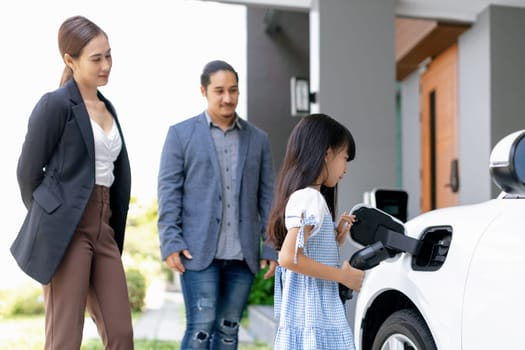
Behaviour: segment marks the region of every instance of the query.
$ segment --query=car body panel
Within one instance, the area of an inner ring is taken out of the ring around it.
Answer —
[[[463,307],[463,349],[510,349],[523,348],[524,338],[523,320],[525,312],[525,199],[504,199],[499,204],[503,211],[492,223],[478,243],[472,258],[466,283]]]
[[[462,327],[462,314],[466,281],[468,276],[472,258],[488,227],[504,213],[505,209],[501,202],[508,200],[498,199],[478,204],[440,209],[423,214],[405,224],[406,234],[414,238],[419,238],[427,228],[435,226],[452,226],[452,240],[446,261],[438,271],[415,271],[412,267],[412,255],[402,253],[383,262],[378,266],[366,272],[365,279],[361,290],[357,297],[354,329],[357,348],[361,348],[362,336],[362,319],[367,310],[378,296],[390,290],[398,291],[410,299],[424,318],[432,333],[438,349],[461,349]],[[469,301],[474,305],[486,303],[487,299],[482,297],[482,293]]]
[[[499,141],[493,149],[489,161],[489,169],[493,181],[502,191],[496,199],[476,204],[464,205],[429,211],[414,218],[404,224],[405,234],[419,241],[415,249],[393,250],[392,254],[403,250],[411,253],[399,253],[367,271],[355,305],[354,335],[357,349],[363,349],[363,342],[368,350],[375,340],[387,348],[400,347],[417,343],[419,347],[426,347],[449,350],[510,349],[523,348],[523,317],[525,311],[525,222],[525,129],[510,134]],[[420,315],[393,329],[387,319],[391,315],[405,309],[412,315]],[[376,229],[370,229],[370,234],[373,239],[385,240]],[[402,342],[412,336],[415,341]],[[390,229],[389,233],[395,237],[396,233]]]

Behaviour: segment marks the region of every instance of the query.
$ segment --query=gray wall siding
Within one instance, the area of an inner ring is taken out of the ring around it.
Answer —
[[[308,13],[279,11],[277,19],[281,27],[280,31],[270,34],[266,33],[264,19],[267,9],[258,7],[247,7],[247,80],[248,88],[247,115],[249,120],[269,133],[274,164],[277,171],[281,165],[284,155],[289,134],[300,118],[291,116],[290,95],[290,78],[294,76],[309,77],[309,18]]]
[[[490,131],[491,106],[490,89],[490,52],[489,33],[490,29],[488,14],[484,13],[478,19],[474,25],[458,39],[458,67],[459,121],[458,126],[459,130],[459,165],[460,181],[459,200],[460,204],[467,204],[480,202],[490,198],[490,175],[488,171],[488,158],[491,150]]]
[[[490,6],[488,10],[490,17],[490,32],[491,86],[491,136],[492,146],[509,133],[525,128],[525,24],[525,9],[521,8],[498,6]],[[492,196],[496,196],[499,192],[493,184],[492,189]]]
[[[396,92],[394,46],[394,0],[364,0],[358,1],[336,0],[329,1],[313,0],[310,15],[310,76],[313,90],[318,92],[318,102],[312,106],[313,110],[331,115],[350,129],[355,138],[357,149],[356,159],[349,164],[348,171],[338,187],[338,217],[341,212],[350,210],[355,204],[363,202],[363,193],[376,187],[385,188],[394,188],[396,184]],[[355,245],[349,243],[342,247],[341,259],[348,259],[356,249]],[[349,324],[353,328],[355,302],[356,297],[347,303]]]
[[[499,191],[492,183],[488,169],[488,163],[491,149],[502,137],[514,131],[525,128],[525,69],[525,45],[522,44],[525,31],[525,9],[499,6],[490,6],[480,14],[472,28],[459,38],[459,120],[460,182],[460,204],[475,203],[496,197]]]
[[[339,185],[338,206],[339,212],[351,209],[355,204],[363,201],[363,193],[375,187],[392,188],[396,186],[396,129],[394,35],[394,0],[349,1],[345,0],[323,1],[313,1],[310,24],[317,26],[310,37],[318,42],[311,44],[312,65],[311,70],[312,82],[317,82],[318,100],[317,109],[336,118],[350,129],[356,139],[357,149],[356,159],[349,166],[348,173]]]

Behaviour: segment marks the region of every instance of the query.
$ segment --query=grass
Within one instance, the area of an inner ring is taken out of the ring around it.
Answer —
[[[43,348],[44,336],[44,319],[43,315],[33,316],[17,317],[6,319],[0,319],[0,349],[40,350]],[[176,350],[180,349],[180,342],[139,339],[141,340],[135,340],[135,350]],[[81,350],[103,350],[103,345],[99,339],[87,339],[82,342]],[[239,344],[239,350],[271,350],[271,347],[263,343],[256,342],[252,344]],[[134,314],[134,319],[138,316]]]

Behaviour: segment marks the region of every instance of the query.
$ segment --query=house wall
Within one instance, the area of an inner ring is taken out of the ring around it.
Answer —
[[[501,138],[514,131],[525,129],[525,47],[524,43],[525,29],[525,8],[498,6],[490,6],[487,10],[490,16],[491,76],[491,146],[498,142]],[[499,192],[494,185],[491,192],[493,197]]]
[[[460,179],[459,200],[460,204],[474,203],[490,199],[490,175],[488,171],[488,158],[491,150],[490,123],[491,114],[490,81],[490,35],[489,14],[486,12],[481,14],[471,28],[459,38],[458,92],[459,114],[459,169]]]
[[[462,34],[458,39],[459,51],[458,64],[459,168],[460,177],[459,204],[471,204],[495,198],[500,192],[492,182],[488,167],[488,163],[492,147],[504,136],[514,131],[525,128],[525,83],[525,72],[523,68],[525,60],[525,47],[522,43],[525,32],[525,9],[512,7],[491,5],[478,15],[471,28]],[[420,214],[421,181],[419,175],[420,165],[419,72],[415,72],[401,83],[402,133],[402,186],[409,194],[409,202],[408,213],[410,218]]]
[[[247,113],[248,119],[269,132],[273,156],[276,169],[280,167],[289,133],[299,118],[290,116],[290,77],[295,76],[309,77],[312,91],[317,93],[317,102],[312,104],[312,111],[329,114],[350,128],[357,142],[357,157],[349,166],[348,173],[340,183],[338,190],[338,212],[351,209],[355,204],[363,202],[363,193],[374,188],[396,188],[397,176],[396,130],[394,36],[394,1],[375,0],[357,2],[339,1],[317,4],[311,13],[279,10],[280,32],[269,34],[265,31],[264,18],[268,10],[263,7],[247,7],[247,76],[248,94]]]
[[[350,165],[348,174],[339,185],[338,210],[347,210],[362,200],[363,193],[375,187],[396,187],[396,177],[395,132],[395,85],[391,84],[393,71],[392,54],[388,52],[393,46],[393,36],[390,25],[393,25],[393,10],[373,2],[349,3],[342,1],[320,6],[315,0],[310,14],[298,11],[281,11],[278,18],[282,31],[271,34],[266,32],[264,20],[267,9],[259,7],[248,7],[248,60],[247,78],[248,90],[248,119],[269,132],[276,171],[281,164],[288,135],[298,120],[290,115],[290,93],[289,80],[291,76],[310,77],[313,91],[317,92],[318,101],[312,105],[312,110],[330,114],[350,128],[357,140],[357,158]],[[500,138],[510,132],[524,127],[522,112],[525,101],[525,71],[521,68],[525,60],[525,46],[521,45],[525,29],[525,9],[492,5],[480,13],[470,29],[459,38],[459,66],[458,70],[459,116],[460,204],[476,203],[496,196],[500,192],[491,182],[487,164],[491,149]],[[408,213],[409,219],[420,213],[420,188],[419,73],[415,72],[401,83],[402,137],[402,188],[409,193]],[[368,28],[373,23],[373,32]]]
[[[514,131],[525,128],[525,72],[524,68],[525,56],[525,47],[522,42],[525,31],[525,9],[502,6],[489,6],[478,17],[472,28],[459,38],[459,104],[460,188],[460,204],[474,203],[496,197],[499,191],[490,179],[488,164],[491,149],[502,137]]]
[[[318,102],[311,107],[315,110],[330,115],[348,127],[355,137],[357,150],[356,159],[349,164],[347,175],[339,182],[338,194],[338,212],[349,211],[355,204],[363,202],[363,193],[376,187],[383,188],[396,188],[396,97],[394,43],[394,0],[345,1],[347,0],[327,1],[313,0],[310,15],[310,74],[313,91],[318,93]]]
[[[317,102],[312,105],[312,110],[330,115],[349,128],[355,138],[357,151],[355,160],[350,162],[347,173],[338,186],[337,215],[344,211],[348,211],[355,205],[363,202],[363,194],[375,188],[395,188],[397,156],[396,149],[396,92],[394,46],[394,24],[395,20],[393,0],[368,0],[358,1],[336,0],[329,1],[313,0],[310,15],[310,75],[312,90],[317,92]],[[349,242],[342,247],[341,259],[347,259],[359,248]],[[355,298],[346,303],[351,328],[354,323]]]
[[[290,93],[290,77],[295,76],[309,78],[309,16],[307,12],[279,10],[275,15],[274,20],[279,29],[271,33],[266,32],[265,18],[268,9],[260,7],[247,7],[247,85],[248,90],[247,111],[248,119],[269,133],[270,140],[275,169],[278,171],[283,159],[289,134],[300,118],[291,116]]]

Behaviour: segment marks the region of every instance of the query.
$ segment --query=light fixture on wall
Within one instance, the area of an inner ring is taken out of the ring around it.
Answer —
[[[290,83],[291,91],[291,112],[292,116],[297,117],[308,115],[310,112],[310,102],[312,102],[312,98],[314,95],[310,93],[309,81],[307,79],[298,77],[291,77]]]
[[[266,33],[270,35],[281,32],[280,15],[281,11],[271,8],[266,11],[264,18],[265,30]]]

